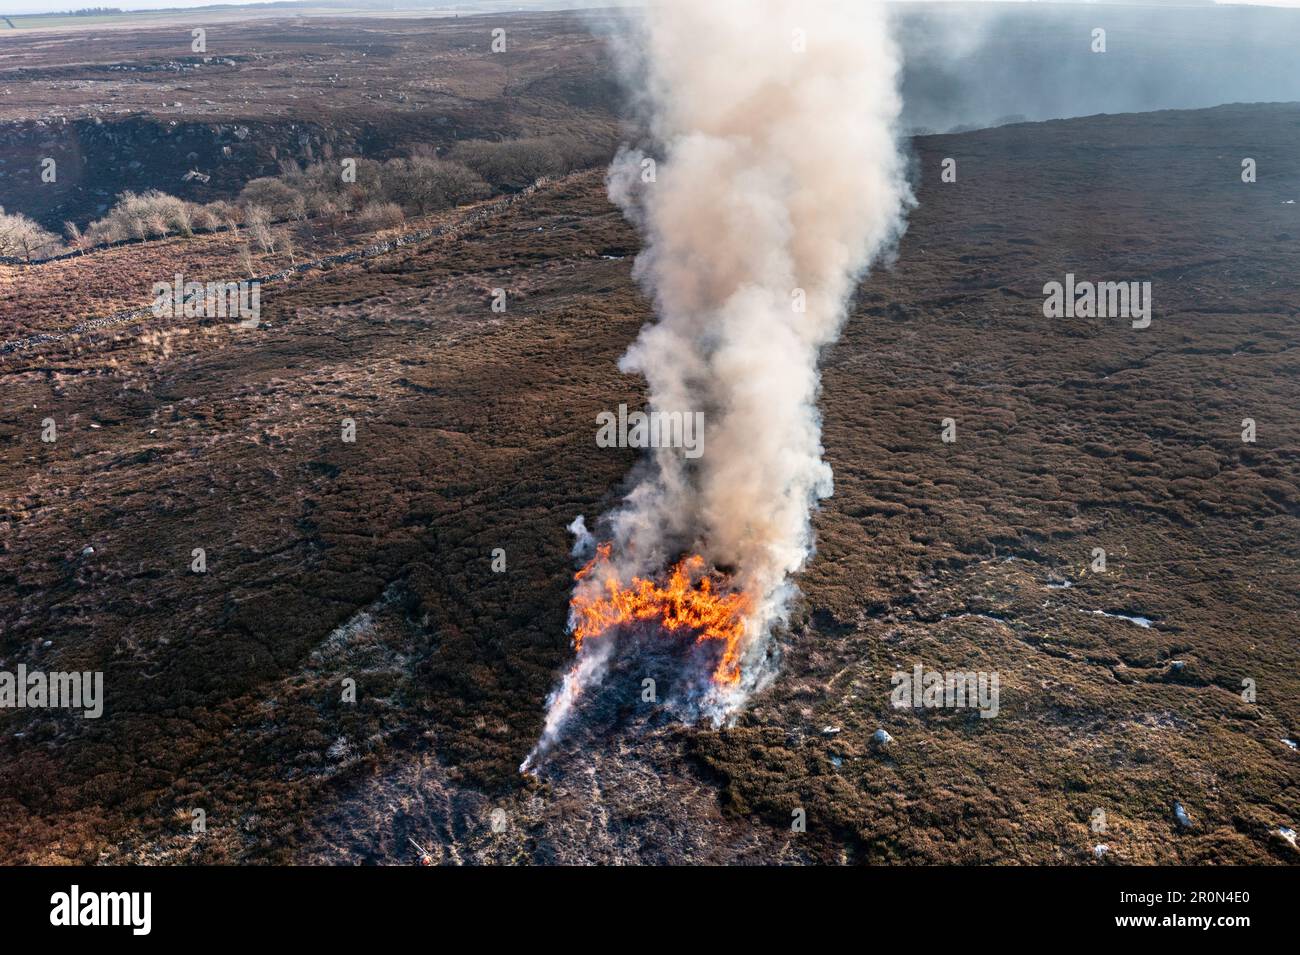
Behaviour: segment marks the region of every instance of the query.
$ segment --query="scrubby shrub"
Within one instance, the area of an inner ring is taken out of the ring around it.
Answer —
[[[521,189],[540,177],[557,175],[565,171],[564,157],[555,143],[547,139],[528,139],[499,142],[469,141],[458,144],[452,152],[452,158],[466,165],[494,187],[501,189]]]
[[[607,143],[565,137],[553,136],[496,142],[476,140],[459,143],[452,152],[451,158],[464,163],[495,188],[518,190],[545,176],[555,176],[599,164],[608,160],[611,150]]]
[[[490,194],[489,186],[478,175],[462,164],[426,156],[379,161],[365,159],[357,160],[355,181],[343,182],[338,166],[317,163],[302,169],[288,163],[281,178],[253,180],[241,193],[240,203],[262,205],[276,219],[334,215],[371,207],[367,220],[378,216],[388,222],[396,221],[389,209],[380,214],[379,207],[395,204],[405,213],[419,215],[453,206]]]
[[[303,194],[284,179],[265,177],[250,181],[240,193],[239,203],[244,206],[256,205],[266,208],[275,219],[303,219],[308,215],[307,203]]]
[[[386,198],[415,214],[424,214],[448,208],[486,196],[492,191],[483,178],[462,163],[442,160],[426,156],[417,156],[407,159],[393,159],[383,165],[383,187]]]
[[[133,239],[157,238],[172,233],[191,235],[194,204],[156,190],[139,194],[128,191],[119,195],[117,202],[104,218],[87,225],[86,234],[91,244],[113,243]]]
[[[358,221],[367,229],[397,228],[405,222],[405,216],[400,206],[391,202],[370,202],[363,207],[358,216]]]

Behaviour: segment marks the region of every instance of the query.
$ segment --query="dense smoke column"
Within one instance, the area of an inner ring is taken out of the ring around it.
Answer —
[[[654,300],[657,321],[645,328],[620,367],[646,376],[653,408],[705,411],[704,455],[694,463],[672,448],[658,449],[655,472],[637,485],[613,520],[617,553],[629,556],[636,571],[655,572],[682,550],[701,552],[712,565],[734,568],[738,586],[756,598],[749,632],[761,637],[784,611],[790,578],[811,554],[810,509],[832,487],[830,467],[823,461],[817,405],[819,350],[838,335],[849,296],[865,268],[897,239],[910,198],[896,139],[899,63],[881,4],[856,0],[709,0],[667,0],[651,4],[641,25],[640,78],[658,156],[650,183],[642,154],[625,151],[610,171],[610,193],[642,230],[646,245],[636,264],[636,276]]]
[[[911,202],[897,140],[899,62],[881,3],[862,0],[655,0],[616,48],[654,145],[620,152],[609,172],[609,194],[641,232],[645,243],[634,274],[653,301],[656,316],[622,358],[621,370],[646,377],[652,409],[705,413],[703,452],[696,460],[671,447],[656,448],[646,473],[602,525],[614,542],[610,561],[619,580],[658,575],[684,553],[699,553],[710,567],[725,568],[748,599],[741,680],[717,690],[705,709],[717,720],[736,707],[762,676],[758,661],[773,626],[784,618],[792,590],[790,580],[812,553],[810,509],[832,490],[831,469],[823,459],[817,405],[819,351],[838,335],[851,293],[869,265],[894,245]],[[577,596],[603,583],[594,575],[578,583]],[[561,697],[572,704],[574,686]]]

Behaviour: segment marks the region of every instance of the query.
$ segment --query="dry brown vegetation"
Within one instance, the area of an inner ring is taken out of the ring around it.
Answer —
[[[261,329],[161,320],[96,332],[2,358],[9,402],[0,423],[0,478],[13,492],[0,515],[5,660],[105,670],[109,709],[98,723],[17,710],[0,716],[0,852],[7,861],[404,861],[412,835],[443,861],[1092,862],[1091,812],[1106,809],[1111,862],[1290,863],[1297,855],[1275,832],[1300,816],[1297,701],[1300,502],[1295,215],[1289,188],[1300,173],[1300,114],[1287,106],[1093,118],[918,140],[919,204],[894,266],[864,283],[842,341],[825,355],[822,411],[837,491],[817,515],[818,547],[776,679],[732,729],[686,728],[636,705],[577,727],[537,783],[516,773],[540,728],[545,696],[571,655],[564,629],[571,570],[565,524],[610,506],[635,455],[594,445],[594,414],[641,397],[615,362],[650,314],[629,273],[637,237],[606,200],[599,171],[559,181],[451,243],[420,246],[267,289]],[[1041,285],[1068,272],[1155,281],[1156,317],[1140,335],[1119,320],[1043,319]],[[891,709],[890,673],[914,664],[1001,673],[1002,715]],[[99,251],[79,263],[103,279],[141,257],[238,254],[239,244],[202,236]],[[1223,144],[1245,141],[1275,176],[1245,190]],[[65,262],[20,270],[36,287],[66,282]],[[209,833],[194,837],[181,811],[206,807]],[[938,183],[944,156],[961,156],[960,183]],[[209,573],[188,572],[192,547],[207,547]],[[1111,553],[1107,574],[1087,570],[1094,545]],[[38,440],[43,417],[60,422],[58,444]],[[1258,443],[1239,440],[1243,416],[1260,421]],[[957,418],[959,442],[939,441],[942,417]],[[507,313],[490,311],[491,288],[509,289]],[[340,702],[345,676],[358,678],[358,704]],[[490,832],[491,808],[510,813],[507,833]],[[1176,798],[1195,820],[1186,832],[1171,817]],[[342,417],[357,420],[357,443],[339,440]],[[491,572],[491,550],[507,549],[508,573]],[[790,833],[792,809],[807,810],[808,832]],[[1149,616],[1150,628],[1093,612]],[[888,749],[870,742],[880,726],[896,739]],[[1257,701],[1242,700],[1242,679],[1257,682]]]

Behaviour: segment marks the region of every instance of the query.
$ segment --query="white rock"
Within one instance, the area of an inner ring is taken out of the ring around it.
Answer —
[[[1176,801],[1174,805],[1174,815],[1179,825],[1185,828],[1191,828],[1193,823],[1191,818],[1181,803]]]
[[[886,746],[894,742],[894,738],[886,731],[881,727],[871,737],[872,741],[879,746]]]
[[[1095,858],[1100,859],[1110,851],[1108,846],[1104,844],[1098,844],[1093,847],[1093,854]]]

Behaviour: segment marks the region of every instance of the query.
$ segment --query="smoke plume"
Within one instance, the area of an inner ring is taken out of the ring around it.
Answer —
[[[873,0],[654,0],[621,47],[634,98],[645,114],[649,147],[621,151],[608,172],[609,194],[644,236],[633,274],[652,299],[657,320],[645,326],[620,363],[621,371],[645,376],[652,409],[705,413],[703,454],[692,461],[678,448],[654,448],[643,472],[619,507],[597,525],[612,546],[603,553],[604,571],[578,580],[574,604],[610,583],[660,577],[684,554],[701,555],[704,567],[724,572],[727,588],[744,595],[744,634],[733,679],[717,680],[699,711],[720,722],[766,677],[765,650],[773,629],[785,619],[793,588],[791,580],[812,554],[811,507],[832,492],[832,470],[823,459],[818,408],[818,353],[838,335],[852,292],[868,266],[894,246],[911,200],[895,135],[900,110],[898,57],[882,6]],[[582,659],[591,643],[580,643],[579,660],[556,699],[571,710],[583,679],[600,678]],[[545,749],[563,721],[553,711],[539,749]]]

